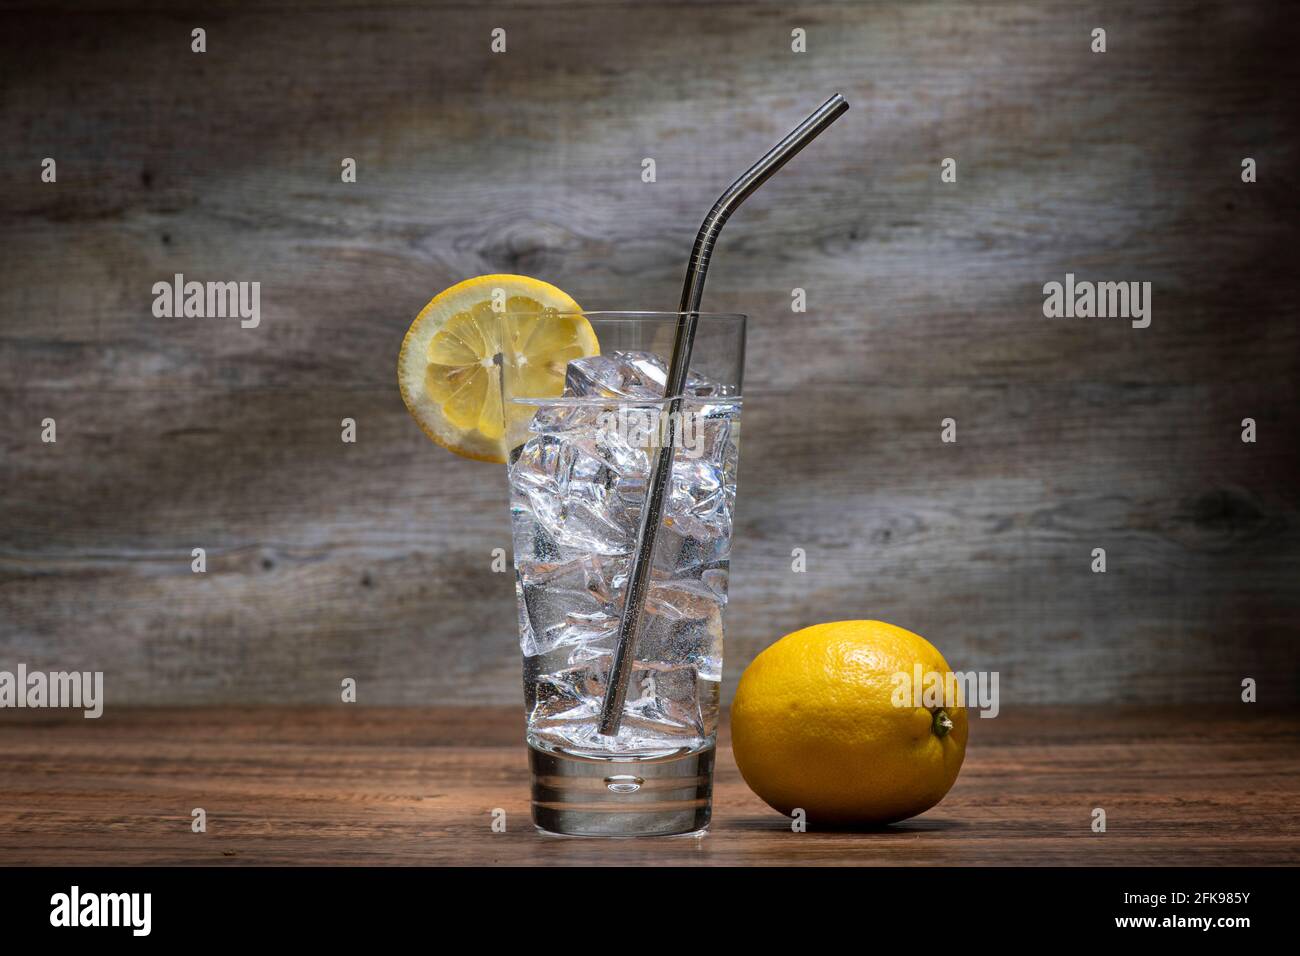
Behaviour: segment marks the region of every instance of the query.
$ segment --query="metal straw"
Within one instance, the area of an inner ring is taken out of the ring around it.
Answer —
[[[670,401],[669,427],[657,455],[640,521],[638,544],[630,569],[626,597],[600,717],[599,730],[602,735],[616,736],[622,717],[653,564],[654,548],[670,478],[685,383],[688,372],[705,279],[713,247],[724,224],[735,209],[771,176],[850,107],[842,95],[836,93],[740,177],[717,200],[699,230],[687,268],[672,353],[664,393]]]

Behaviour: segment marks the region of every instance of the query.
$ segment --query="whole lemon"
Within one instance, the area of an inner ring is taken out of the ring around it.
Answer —
[[[950,673],[941,653],[920,635],[884,622],[859,620],[820,624],[790,633],[759,654],[742,675],[731,709],[733,753],[745,781],[758,796],[783,815],[802,807],[809,822],[840,826],[883,824],[915,816],[938,803],[955,782],[964,758],[968,729],[965,708],[916,706],[911,691],[918,663],[922,675]]]

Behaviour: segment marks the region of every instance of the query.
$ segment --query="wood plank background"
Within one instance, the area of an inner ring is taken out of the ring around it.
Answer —
[[[518,704],[512,575],[491,573],[492,548],[510,546],[504,472],[436,450],[407,418],[393,381],[396,351],[409,321],[432,294],[464,276],[507,270],[547,278],[591,308],[673,308],[692,234],[720,188],[831,92],[844,91],[854,109],[734,218],[714,260],[705,306],[752,314],[725,687],[760,649],[790,629],[828,619],[877,616],[927,634],[956,668],[1000,670],[1004,703],[1235,700],[1242,676],[1259,678],[1266,700],[1295,703],[1300,595],[1297,249],[1296,18],[1270,3],[878,3],[874,4],[402,3],[7,5],[0,13],[0,262],[0,667],[105,669],[109,704],[330,703],[350,675],[364,704]],[[1041,285],[1070,271],[1085,279],[1153,282],[1153,324],[1043,318]],[[152,284],[180,272],[192,279],[262,282],[262,324],[152,317]],[[207,548],[208,573],[190,573],[190,548]],[[1108,53],[1089,52],[1092,27],[1108,29]],[[358,183],[339,182],[341,158],[357,158]],[[1242,157],[1259,161],[1259,183],[1240,182]],[[958,443],[940,443],[940,419],[958,420]],[[942,158],[958,159],[958,183],[939,182]],[[192,27],[208,30],[208,53],[190,53]],[[1089,572],[1092,548],[1107,548],[1108,573]],[[792,288],[807,289],[808,313],[790,314]],[[44,156],[58,160],[58,183],[39,182]],[[357,419],[357,444],[339,441],[342,417]],[[489,32],[507,29],[507,53],[489,53]],[[1242,418],[1258,421],[1258,443],[1239,441]],[[792,28],[807,29],[808,53],[790,52]],[[39,441],[44,417],[57,419],[57,444]],[[658,182],[640,182],[642,158],[656,159]],[[794,547],[807,550],[808,573],[791,573]]]

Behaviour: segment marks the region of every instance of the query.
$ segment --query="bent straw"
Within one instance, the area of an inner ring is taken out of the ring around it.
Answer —
[[[599,733],[612,737],[618,733],[634,660],[636,637],[639,632],[652,569],[655,544],[670,476],[683,392],[692,351],[702,293],[713,246],[724,224],[735,209],[771,176],[850,107],[842,95],[836,93],[741,176],[717,200],[699,230],[687,268],[673,350],[665,386],[665,397],[671,400],[668,430],[657,456],[641,517],[637,546],[629,574],[627,594],[598,725]]]

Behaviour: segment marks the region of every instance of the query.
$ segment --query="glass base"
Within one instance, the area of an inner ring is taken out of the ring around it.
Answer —
[[[558,834],[614,837],[682,834],[703,830],[710,821],[714,749],[651,759],[598,759],[528,747],[532,777],[532,819],[539,828]]]

